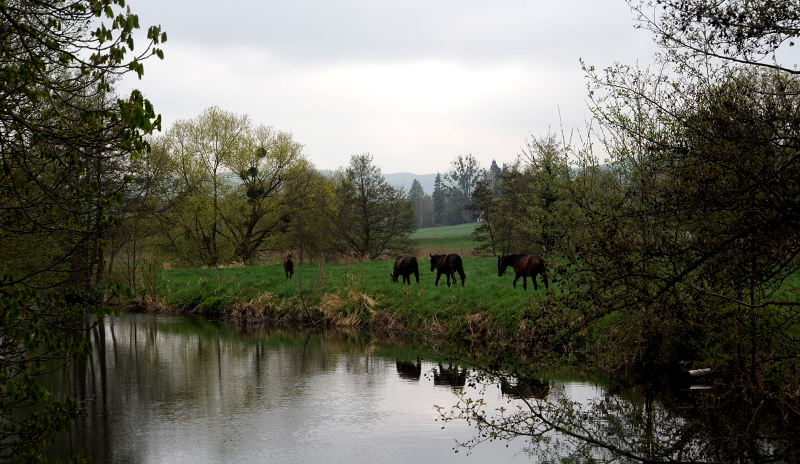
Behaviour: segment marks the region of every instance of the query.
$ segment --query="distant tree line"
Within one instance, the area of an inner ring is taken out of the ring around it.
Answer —
[[[542,253],[546,251],[554,252],[564,249],[563,244],[570,239],[565,219],[569,210],[568,189],[573,171],[569,164],[567,147],[554,133],[543,137],[530,139],[512,164],[500,167],[494,159],[489,169],[483,169],[473,155],[459,156],[451,163],[451,169],[444,174],[437,174],[432,195],[426,193],[418,181],[414,180],[408,196],[413,205],[417,228],[478,222],[473,235],[476,253],[496,255],[517,252]]]
[[[420,182],[415,179],[408,194],[408,198],[413,204],[415,217],[418,228],[452,225],[476,222],[478,218],[471,209],[471,196],[483,174],[478,161],[472,154],[465,156],[458,155],[451,164],[451,168],[444,175],[437,173],[434,184],[434,191],[430,194],[424,191]]]

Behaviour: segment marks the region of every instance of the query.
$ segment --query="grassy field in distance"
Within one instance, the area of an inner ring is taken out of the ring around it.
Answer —
[[[477,224],[474,223],[456,225],[418,229],[411,237],[415,242],[419,251],[419,256],[426,257],[432,254],[444,254],[455,253],[465,256],[469,256],[473,254],[474,245],[471,235]]]

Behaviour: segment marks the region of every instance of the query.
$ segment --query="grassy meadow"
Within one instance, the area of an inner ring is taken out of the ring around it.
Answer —
[[[464,256],[472,255],[474,245],[471,236],[471,234],[477,225],[476,223],[458,225],[419,229],[412,237],[421,257],[427,257],[431,254],[444,254],[455,253]]]
[[[507,326],[513,326],[548,293],[539,277],[539,290],[534,290],[531,281],[524,292],[521,279],[515,290],[512,286],[513,270],[508,270],[503,277],[497,277],[497,258],[463,256],[467,284],[448,287],[443,275],[437,288],[434,284],[437,274],[430,271],[430,260],[427,253],[446,253],[472,250],[470,235],[475,224],[420,230],[414,237],[423,253],[418,257],[420,268],[420,284],[411,276],[412,284],[393,283],[390,278],[394,260],[326,264],[321,270],[319,265],[295,265],[294,279],[286,280],[281,263],[259,266],[221,268],[217,282],[215,269],[171,269],[161,271],[156,278],[157,303],[174,310],[227,317],[249,321],[273,322],[282,320],[300,322],[324,321],[329,324],[348,326],[376,326],[399,329],[470,317],[480,320],[488,317]],[[558,291],[558,283],[551,282],[550,291]]]

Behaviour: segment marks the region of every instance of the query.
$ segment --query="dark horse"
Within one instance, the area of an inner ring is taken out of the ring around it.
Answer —
[[[287,280],[292,278],[294,265],[292,255],[290,254],[289,253],[283,261],[283,265]]]
[[[460,275],[462,286],[463,288],[466,277],[464,271],[461,257],[457,254],[441,255],[435,255],[431,254],[431,273],[435,270],[437,271],[437,275],[435,283],[436,287],[442,274],[447,275],[447,286],[450,287],[450,279],[452,275],[453,286],[457,286],[456,276],[456,272]]]
[[[398,257],[395,262],[394,266],[394,270],[392,274],[390,274],[392,282],[398,282],[398,276],[402,276],[404,284],[406,281],[410,286],[411,282],[410,277],[414,273],[417,283],[419,283],[419,269],[417,259],[412,256],[407,257]]]
[[[527,277],[531,277],[534,289],[538,289],[536,278],[536,274],[541,274],[543,280],[546,288],[549,288],[548,276],[545,261],[539,256],[530,256],[526,254],[514,254],[506,256],[498,256],[498,276],[502,276],[508,266],[513,266],[516,275],[512,285],[516,288],[517,281],[521,276],[523,279],[523,288],[527,290]]]

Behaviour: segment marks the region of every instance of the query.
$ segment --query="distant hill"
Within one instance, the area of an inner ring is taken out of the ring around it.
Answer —
[[[405,172],[400,173],[384,174],[384,177],[389,184],[393,186],[403,186],[407,193],[410,189],[415,179],[420,182],[425,192],[430,196],[433,192],[436,174],[416,174]]]
[[[396,187],[399,186],[405,188],[407,193],[410,189],[415,179],[420,182],[426,194],[431,195],[434,188],[436,173],[430,174],[416,174],[405,172],[400,173],[384,174],[383,175],[386,181],[391,185]],[[320,172],[326,175],[330,175],[334,172],[330,170],[321,169]]]

